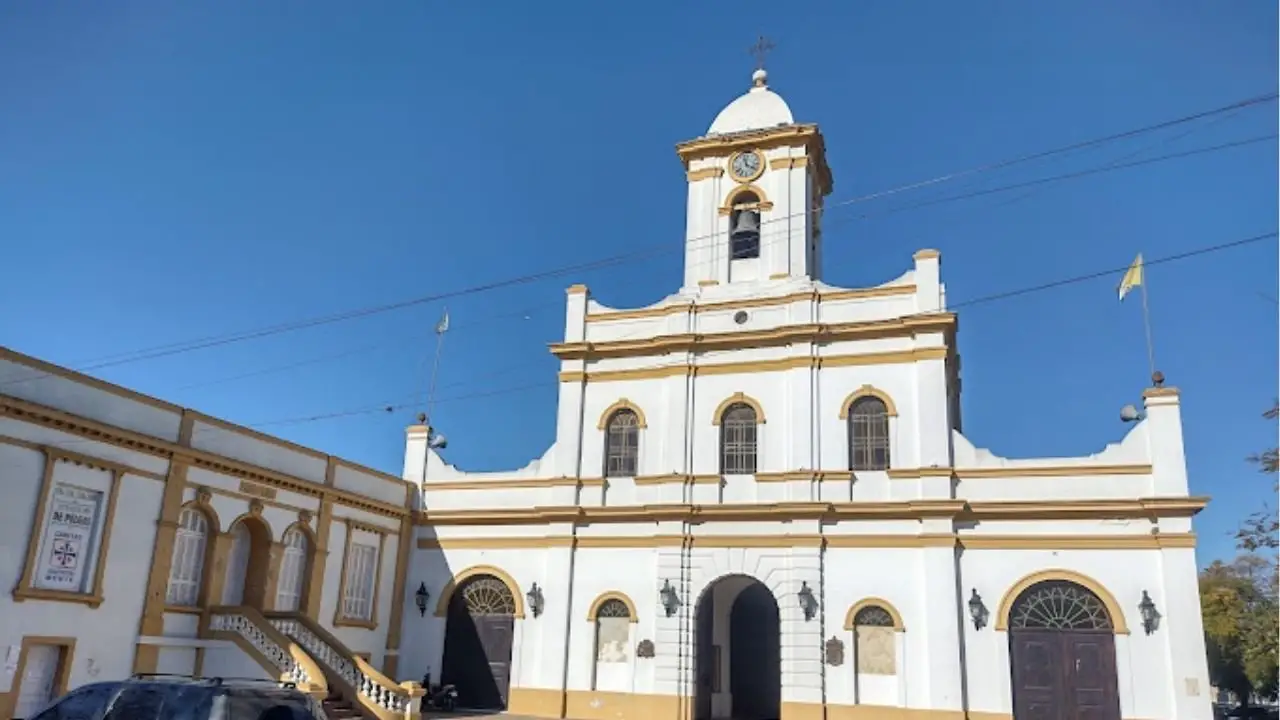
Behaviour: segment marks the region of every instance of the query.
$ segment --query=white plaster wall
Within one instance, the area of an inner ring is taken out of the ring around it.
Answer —
[[[25,635],[75,636],[78,640],[68,685],[72,687],[97,679],[128,677],[131,671],[134,647],[150,566],[150,560],[163,486],[160,482],[126,474],[120,479],[116,515],[112,526],[103,582],[104,602],[96,609],[74,603],[25,601],[16,604],[8,591],[0,595],[0,647],[19,646]],[[12,551],[0,553],[0,575],[9,588],[17,585],[22,571],[44,469],[43,455],[39,452],[0,442],[0,483],[5,489],[5,501],[0,504],[0,545]],[[75,471],[94,472],[65,462],[57,464],[55,479],[82,482]],[[13,680],[12,673],[0,670],[0,690],[10,690]]]
[[[236,645],[232,643],[226,643],[206,649],[202,671],[202,675],[206,677],[226,677],[274,680],[257,662]]]
[[[181,407],[156,400],[144,402],[141,397],[122,388],[108,390],[103,382],[101,387],[74,380],[59,374],[53,374],[22,361],[21,357],[0,349],[0,386],[5,394],[172,442],[177,439],[181,417]]]
[[[324,456],[301,452],[239,431],[233,427],[198,420],[194,423],[191,443],[192,447],[286,474],[299,479],[322,484],[326,476],[327,461]]]

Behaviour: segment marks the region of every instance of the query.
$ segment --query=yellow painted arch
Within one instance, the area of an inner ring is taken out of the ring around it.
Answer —
[[[1057,580],[1069,582],[1082,586],[1095,594],[1107,609],[1116,634],[1126,635],[1130,633],[1121,607],[1114,597],[1102,584],[1091,578],[1075,571],[1063,569],[1047,569],[1027,575],[1013,585],[1004,595],[997,610],[995,630],[1007,632],[1013,606],[1020,595],[1030,587],[1041,582]]]
[[[858,612],[867,607],[875,606],[884,609],[890,616],[893,623],[893,629],[898,632],[905,632],[905,627],[901,615],[897,609],[886,600],[876,597],[867,597],[852,605],[845,615],[844,630],[854,630],[854,620]]]
[[[256,522],[258,530],[265,532],[265,536],[268,542],[273,542],[277,539],[268,521],[259,514],[251,511],[240,515],[227,526],[226,532],[230,532],[238,523],[247,522],[246,527],[250,527],[250,532],[253,533],[253,527]]]
[[[296,528],[302,532],[308,541],[310,551],[314,551],[317,547],[317,538],[312,528],[307,524],[300,521],[296,521],[287,527],[280,537],[280,540],[283,541],[290,531]]]
[[[210,503],[204,502],[197,498],[183,504],[179,511],[179,517],[183,510],[189,509],[193,509],[204,514],[207,522],[209,523],[209,531],[210,537],[221,532],[222,527],[219,516]]]
[[[842,404],[839,417],[843,419],[847,419],[853,404],[858,400],[865,397],[874,397],[882,401],[885,405],[887,416],[892,417],[898,417],[898,412],[896,406],[891,397],[885,392],[871,385],[864,384],[848,396]]]
[[[742,392],[738,392],[721,402],[714,412],[712,420],[713,425],[720,425],[724,414],[730,406],[740,403],[750,406],[755,412],[757,420],[757,424],[764,424],[766,420],[763,407],[758,401]]]
[[[504,583],[512,594],[515,607],[515,618],[525,618],[525,607],[524,598],[517,583],[511,575],[499,568],[488,565],[476,565],[463,570],[456,574],[446,585],[442,590],[438,599],[435,613],[436,617],[446,617],[451,599],[458,587],[467,580],[473,577],[483,575],[490,575]]]
[[[629,410],[635,414],[637,421],[637,427],[642,428],[647,428],[647,422],[644,412],[636,405],[626,398],[620,398],[619,400],[608,407],[601,415],[598,425],[598,429],[605,430],[611,417],[617,412],[621,410]]]
[[[765,192],[759,187],[753,184],[743,184],[736,187],[727,194],[724,204],[725,208],[733,208],[738,198],[743,195],[749,193],[755,195],[760,205],[771,204]]]
[[[588,611],[587,620],[593,622],[597,620],[600,608],[609,600],[617,600],[623,603],[627,607],[629,614],[629,619],[631,623],[638,623],[638,613],[636,605],[626,594],[619,591],[607,591],[596,598],[593,602]]]

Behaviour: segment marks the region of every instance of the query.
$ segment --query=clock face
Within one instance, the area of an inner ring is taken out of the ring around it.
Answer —
[[[759,153],[755,151],[749,151],[738,154],[732,159],[730,169],[732,174],[736,179],[743,180],[749,180],[753,179],[759,175],[762,168],[763,159]]]

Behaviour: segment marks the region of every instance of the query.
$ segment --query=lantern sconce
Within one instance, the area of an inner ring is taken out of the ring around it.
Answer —
[[[660,600],[667,617],[672,617],[678,610],[682,604],[677,591],[670,583],[669,579],[664,579],[664,584],[660,591]]]
[[[979,631],[986,626],[989,618],[989,612],[977,590],[973,587],[971,597],[967,603],[970,616],[975,629]]]
[[[414,595],[415,602],[416,606],[419,610],[421,617],[424,617],[427,607],[430,594],[427,589],[424,582],[422,582]]]
[[[543,611],[545,600],[541,589],[535,581],[526,594],[529,606],[532,613],[535,618],[540,617]]]
[[[1146,635],[1150,635],[1159,627],[1161,616],[1154,602],[1150,597],[1147,590],[1143,590],[1141,600],[1138,607],[1141,615],[1143,628]]]
[[[818,609],[818,602],[812,591],[807,584],[807,582],[802,582],[802,586],[798,592],[798,599],[806,621],[811,621],[816,614]]]

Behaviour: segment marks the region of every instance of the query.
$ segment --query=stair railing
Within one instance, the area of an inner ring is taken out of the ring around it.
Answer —
[[[279,631],[257,610],[247,606],[219,606],[208,608],[201,621],[201,633],[204,637],[229,640],[237,645],[269,673],[281,681],[293,682],[301,690],[321,699],[328,694],[328,684],[323,670],[298,644]]]

